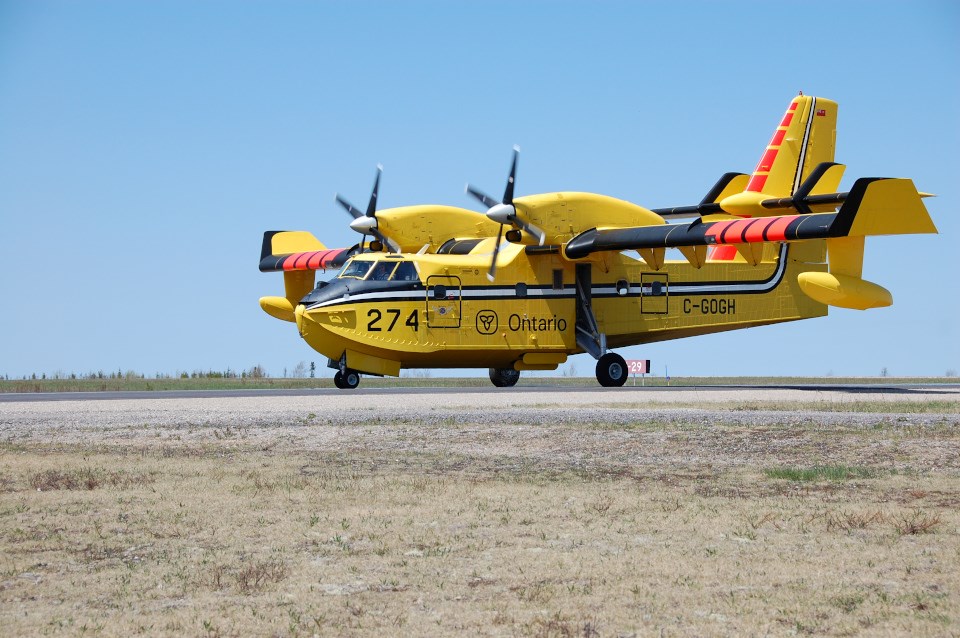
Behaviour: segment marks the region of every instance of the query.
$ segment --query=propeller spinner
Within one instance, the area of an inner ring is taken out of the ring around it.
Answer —
[[[337,193],[335,200],[355,219],[349,224],[351,228],[363,236],[360,246],[363,247],[368,234],[374,237],[389,249],[399,250],[395,244],[379,231],[376,216],[378,191],[383,168],[378,163],[376,177],[366,211],[362,212]]]
[[[490,220],[500,224],[490,267],[487,276],[492,282],[495,278],[496,264],[503,232],[503,225],[509,224],[532,235],[538,239],[540,246],[545,242],[545,233],[534,225],[525,221],[519,217],[513,202],[517,163],[520,150],[518,146],[513,146],[513,156],[510,171],[502,200],[498,201],[467,183],[466,192],[476,198],[488,208],[486,215]]]

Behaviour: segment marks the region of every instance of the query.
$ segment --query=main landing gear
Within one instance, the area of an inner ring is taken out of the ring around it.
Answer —
[[[599,358],[596,367],[596,377],[601,386],[608,387],[618,387],[623,386],[628,376],[628,369],[625,360],[619,354],[612,352],[607,352]]]
[[[334,385],[340,389],[353,389],[357,388],[360,382],[360,374],[354,370],[348,369],[343,372],[337,371],[334,377]]]
[[[596,378],[602,387],[618,387],[623,386],[629,374],[625,360],[618,354],[608,351],[606,345],[606,335],[600,332],[598,324],[592,308],[592,277],[590,264],[577,264],[576,269],[576,290],[577,310],[575,330],[577,343],[584,351],[589,353],[598,360],[596,367]]]
[[[497,387],[511,387],[516,384],[520,376],[520,372],[511,368],[505,368],[501,369],[495,368],[489,368],[489,377],[492,383]]]

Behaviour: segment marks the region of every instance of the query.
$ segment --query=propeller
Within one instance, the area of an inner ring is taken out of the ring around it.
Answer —
[[[492,282],[495,277],[497,259],[503,232],[503,225],[509,224],[529,233],[538,239],[540,246],[545,242],[545,235],[542,230],[520,218],[513,202],[517,164],[520,148],[514,145],[511,167],[503,197],[500,202],[467,183],[466,192],[476,198],[488,208],[486,215],[489,219],[500,224],[490,267],[487,276]]]
[[[376,178],[366,211],[362,212],[340,195],[336,194],[335,199],[354,219],[350,224],[350,228],[362,234],[361,249],[365,243],[368,234],[373,236],[389,249],[397,246],[379,231],[376,216],[378,192],[383,166],[378,164]]]

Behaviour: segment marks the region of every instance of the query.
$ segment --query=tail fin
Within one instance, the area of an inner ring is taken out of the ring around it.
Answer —
[[[817,165],[834,161],[837,115],[838,107],[836,102],[823,98],[800,95],[793,99],[761,158],[746,187],[746,192],[754,192],[776,197],[792,196]],[[821,184],[824,191],[837,190],[839,183],[839,174],[836,184]]]
[[[766,197],[791,197],[819,164],[834,162],[836,127],[838,105],[833,100],[801,95],[792,100],[741,195],[735,195],[727,200],[728,208],[734,198],[746,203],[748,208]],[[822,176],[815,188],[815,193],[837,191],[843,173],[842,166]],[[726,261],[735,260],[738,254],[735,246],[719,246],[711,251],[710,259],[714,261]],[[764,259],[773,258],[772,248],[767,248]],[[743,215],[751,217],[754,213],[747,210]]]

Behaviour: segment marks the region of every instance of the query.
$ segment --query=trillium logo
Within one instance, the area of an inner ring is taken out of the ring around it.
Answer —
[[[498,328],[498,317],[495,311],[489,310],[483,310],[477,313],[476,324],[477,330],[480,334],[489,335],[494,333]]]

